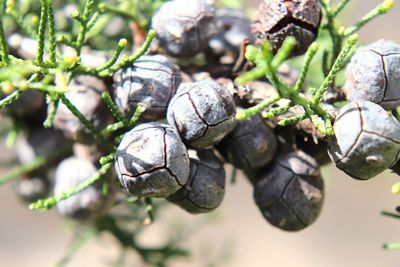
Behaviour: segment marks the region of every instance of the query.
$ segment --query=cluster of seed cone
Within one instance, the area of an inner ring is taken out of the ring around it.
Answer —
[[[99,131],[115,120],[100,97],[103,92],[109,92],[121,113],[129,120],[139,106],[145,107],[137,125],[126,132],[116,150],[115,172],[106,174],[106,178],[58,204],[58,211],[64,215],[79,219],[93,219],[105,213],[112,205],[114,195],[119,191],[114,184],[116,174],[122,188],[128,193],[137,197],[164,198],[191,213],[205,213],[215,210],[222,202],[225,192],[226,174],[223,165],[230,164],[244,172],[254,188],[254,199],[262,214],[272,225],[288,231],[298,231],[312,224],[320,214],[324,198],[324,187],[319,166],[330,162],[328,154],[336,166],[355,178],[365,180],[377,175],[397,162],[400,149],[400,123],[387,110],[395,109],[400,103],[400,47],[392,42],[380,41],[360,50],[348,65],[346,85],[343,90],[351,102],[339,110],[329,103],[324,103],[336,117],[333,137],[320,136],[308,119],[294,126],[278,127],[277,120],[298,113],[296,107],[278,118],[265,120],[260,114],[239,122],[235,118],[237,110],[250,107],[276,92],[267,81],[257,81],[238,87],[233,82],[236,74],[235,65],[240,55],[240,48],[244,41],[255,43],[270,40],[276,52],[287,36],[295,36],[297,44],[292,56],[304,54],[308,47],[316,38],[321,18],[321,9],[318,0],[278,1],[264,0],[260,6],[256,19],[252,24],[241,11],[218,9],[203,0],[173,0],[163,4],[152,20],[152,26],[157,32],[156,42],[148,53],[116,73],[111,81],[104,81],[96,77],[80,75],[73,78],[66,97]],[[52,182],[56,194],[69,190],[95,173],[99,169],[98,159],[107,154],[81,122],[64,104],[60,104],[54,119],[53,129],[41,130],[39,124],[45,114],[44,96],[36,92],[28,92],[3,112],[18,121],[24,121],[27,129],[18,139],[15,147],[20,163],[30,162],[39,156],[48,155],[65,146],[67,152],[59,154],[46,167],[28,174],[16,184],[17,191],[24,199],[31,201],[45,196]],[[296,72],[284,65],[279,72],[290,84],[296,81]],[[200,66],[187,64],[188,58],[203,55],[206,63]],[[103,192],[105,181],[109,184],[107,194]]]

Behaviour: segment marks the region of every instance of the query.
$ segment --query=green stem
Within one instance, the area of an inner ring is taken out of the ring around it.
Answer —
[[[125,127],[126,124],[125,123],[120,121],[121,122],[117,122],[109,125],[104,129],[102,130],[101,134],[104,136],[106,136],[113,132],[114,132]]]
[[[38,40],[37,53],[36,62],[38,65],[42,65],[45,48],[45,35],[46,27],[48,16],[48,4],[47,0],[41,0],[41,10],[39,26],[38,33]]]
[[[8,130],[7,135],[5,141],[6,147],[10,149],[14,146],[21,131],[21,126],[19,122],[15,121],[13,121],[12,125],[10,130]]]
[[[91,176],[81,183],[78,186],[67,191],[52,197],[44,199],[41,199],[31,204],[30,204],[29,208],[32,210],[47,210],[53,208],[57,203],[70,197],[84,190],[103,177],[112,166],[111,162],[108,164],[104,165],[99,169],[97,173]]]
[[[87,38],[90,39],[99,35],[102,34],[103,31],[113,17],[114,16],[109,15],[105,15],[99,12],[95,12],[95,13],[89,23],[88,27]],[[111,41],[114,42],[114,40]]]
[[[304,84],[305,79],[307,74],[309,70],[310,64],[313,58],[317,52],[318,50],[318,44],[314,42],[314,43],[311,44],[307,51],[301,72],[299,77],[297,81],[293,90],[294,94],[299,94]]]
[[[332,58],[331,62],[332,62],[336,59],[340,52],[342,48],[342,41],[341,36],[340,36],[336,27],[336,22],[334,17],[330,1],[321,1],[323,7],[325,11],[327,18],[327,29],[330,35],[332,42]],[[331,67],[327,68],[331,70]]]
[[[80,14],[77,10],[71,14],[71,17],[77,21],[77,23],[78,21],[80,25],[84,25],[85,23],[85,22],[82,16],[80,16]]]
[[[322,72],[325,78],[329,73],[329,69],[330,70],[329,66],[330,66],[329,58],[329,54],[328,50],[324,50],[322,56]]]
[[[94,72],[99,73],[106,70],[115,64],[120,55],[122,51],[127,45],[127,39],[123,38],[125,39],[121,39],[118,43],[116,50],[110,60],[103,65],[96,68]]]
[[[341,0],[337,5],[332,11],[331,15],[332,17],[336,17],[345,7],[350,1],[351,0]]]
[[[59,96],[61,101],[81,122],[94,136],[97,140],[102,141],[104,141],[101,135],[90,121],[88,121],[80,111],[68,100],[64,94],[60,94]]]
[[[299,122],[307,118],[309,118],[315,126],[322,134],[331,135],[332,133],[330,118],[331,119],[330,114],[326,112],[319,102],[314,107],[311,103],[311,101],[299,93],[298,88],[302,88],[299,84],[303,83],[307,72],[307,67],[310,63],[305,63],[305,69],[302,75],[299,79],[296,89],[286,84],[277,74],[276,70],[273,69],[271,62],[273,61],[272,56],[272,49],[271,44],[267,43],[262,43],[260,49],[255,48],[253,47],[246,52],[247,56],[251,57],[252,61],[256,64],[257,68],[264,70],[264,74],[272,85],[279,93],[279,99],[286,99],[292,101],[287,105],[298,105],[304,108],[305,114],[282,120],[279,124],[280,125],[284,126]],[[271,97],[260,104],[243,111],[237,115],[238,120],[242,120],[259,113],[270,105]],[[314,51],[317,47],[313,45],[310,49],[308,56],[309,57],[306,61],[313,57],[311,55],[317,53]],[[284,112],[288,107],[284,107],[281,109],[276,109],[271,112],[267,116],[275,115],[275,112]]]
[[[138,121],[141,115],[146,109],[144,106],[138,105],[133,115],[129,121],[128,126],[128,128],[130,128],[135,125]]]
[[[375,18],[386,13],[393,8],[394,4],[394,0],[386,0],[372,10],[359,21],[354,25],[346,29],[344,33],[344,37],[348,37],[356,32],[366,24],[368,23]]]
[[[86,34],[88,30],[88,23],[91,17],[96,1],[97,0],[86,0],[84,9],[82,17],[79,17],[81,21],[81,25],[79,33],[75,44],[75,48],[78,56],[80,56],[82,47],[85,40]]]
[[[146,53],[156,35],[156,33],[154,30],[150,30],[142,47],[138,50],[131,56],[123,58],[121,62],[104,71],[100,73],[99,72],[99,76],[104,77],[112,75],[117,71],[125,66],[129,64],[131,64],[135,61],[141,56],[145,53]]]
[[[276,71],[272,66],[273,57],[272,52],[272,45],[268,42],[266,42],[261,44],[261,58],[258,60],[257,64],[261,64],[260,65],[265,67],[265,74],[267,78],[272,85],[278,92],[280,97],[282,98],[291,99],[292,94],[291,93],[292,89],[279,78]]]
[[[68,92],[68,90],[64,88],[60,88],[56,86],[41,83],[37,82],[39,83],[29,83],[28,85],[29,89],[41,91],[48,93],[60,93],[60,94]]]
[[[18,166],[5,175],[1,176],[0,179],[0,186],[16,178],[20,178],[23,174],[31,172],[45,165],[47,161],[47,157],[41,156],[33,160],[32,162]]]
[[[116,154],[115,153],[111,153],[111,154],[107,156],[101,157],[99,161],[101,165],[105,165],[113,162],[115,159]]]
[[[88,30],[87,34],[89,34],[89,31],[95,26],[98,21],[100,17],[100,16],[99,12],[94,12],[87,24],[87,30]]]
[[[127,125],[123,125],[129,129],[133,127],[138,121],[141,115],[146,109],[144,106],[139,105],[136,109],[135,112],[129,121]],[[115,138],[115,142],[118,144],[120,143],[123,137],[126,133],[120,135]],[[117,125],[115,125],[115,127],[120,127]]]
[[[4,32],[3,24],[4,12],[4,6],[5,0],[0,0],[0,38],[1,60],[7,64],[10,62],[9,55],[8,47]]]
[[[72,41],[71,41],[70,37],[69,37],[64,34],[60,34],[58,35],[56,40],[58,44],[63,44],[72,48],[76,49],[76,46],[74,42]]]
[[[57,111],[59,104],[59,99],[56,100],[50,103],[50,111],[49,109],[47,117],[43,125],[46,128],[51,128]]]
[[[47,8],[48,9],[47,12],[49,27],[49,41],[50,45],[49,48],[50,52],[49,57],[50,64],[55,65],[56,65],[56,37],[55,28],[54,13],[52,5],[53,5],[53,0],[46,0],[48,1]]]
[[[262,115],[265,119],[269,119],[275,117],[284,113],[288,111],[293,105],[292,103],[288,103],[276,108],[272,109],[269,111],[262,114]]]
[[[154,208],[152,203],[152,199],[150,198],[145,198],[146,207],[146,211],[148,216],[149,221],[148,222],[149,224],[153,222],[154,222]]]
[[[384,216],[391,217],[391,218],[400,219],[400,214],[390,212],[384,211],[383,210],[381,214]]]
[[[311,101],[305,98],[304,96],[300,95],[292,95],[293,102],[298,105],[303,107],[305,111],[305,114],[303,114],[307,117],[303,119],[309,118],[318,131],[323,135],[329,135],[329,136],[333,135],[333,132],[331,128],[331,121],[330,123],[331,116],[321,105],[319,102],[316,106],[312,106]],[[299,122],[302,121],[301,119]]]
[[[275,103],[281,99],[281,97],[277,95],[269,98],[254,106],[240,111],[241,112],[238,112],[236,116],[236,120],[241,121],[243,121],[262,112],[263,111],[271,105]]]
[[[295,38],[290,36],[285,39],[281,47],[273,59],[271,64],[273,69],[277,69],[290,55],[296,46],[296,40]]]
[[[383,248],[386,250],[400,250],[400,243],[388,243],[384,244]]]
[[[332,118],[331,114],[327,113],[323,118],[324,118],[325,126],[325,134],[328,136],[333,136],[334,134],[332,122]]]
[[[257,67],[249,71],[242,74],[235,79],[235,83],[241,85],[239,84],[244,84],[251,81],[257,80],[265,76],[266,71],[266,67],[264,66],[257,66]]]
[[[1,109],[9,105],[15,101],[19,99],[19,98],[22,94],[23,93],[22,90],[16,90],[11,94],[9,95],[5,98],[1,100],[0,101],[0,109]]]
[[[323,95],[332,83],[337,74],[341,69],[346,58],[349,53],[358,40],[358,35],[352,35],[347,41],[344,47],[335,61],[328,75],[323,82],[320,87],[316,90],[315,94],[312,98],[311,101],[311,105],[315,107],[316,106],[318,106]]]
[[[283,119],[278,122],[278,125],[281,126],[288,126],[294,124],[295,124],[304,120],[307,119],[307,115],[305,114],[300,114],[302,115],[297,115],[292,117]]]
[[[101,97],[106,104],[109,109],[115,118],[120,122],[125,122],[125,118],[123,114],[122,114],[117,106],[112,99],[110,94],[108,94],[110,93],[106,91],[102,93]]]

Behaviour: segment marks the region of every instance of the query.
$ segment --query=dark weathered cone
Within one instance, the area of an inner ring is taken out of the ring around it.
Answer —
[[[254,37],[251,31],[251,22],[243,11],[240,10],[223,8],[224,9],[218,9],[216,13],[216,20],[219,26],[222,30],[216,35],[210,39],[208,46],[205,52],[206,58],[208,65],[207,71],[209,71],[213,77],[233,77],[238,69],[234,67],[240,56],[244,45],[250,43],[254,43]]]
[[[350,100],[357,101],[370,101],[380,105],[387,110],[397,108],[400,104],[400,45],[390,41],[381,40],[362,48],[352,57],[351,61],[348,65],[346,74],[347,80],[344,88],[347,93]]]
[[[259,115],[250,118],[237,124],[232,132],[217,145],[217,148],[227,161],[231,163],[236,167],[242,169],[257,169],[263,167],[272,160],[276,152],[278,144],[275,136],[273,132],[266,123],[264,119]]]
[[[235,118],[236,110],[233,98],[225,88],[216,82],[206,80],[206,81],[191,83],[182,83],[177,93],[172,100],[168,108],[167,115],[168,122],[177,130],[186,144],[197,149],[207,148],[219,142],[232,131],[235,125]]]
[[[195,152],[195,155],[190,155],[190,173],[188,181],[182,188],[168,198],[168,200],[181,207],[190,213],[194,214],[211,212],[219,206],[223,199],[225,191],[225,172],[222,164],[218,158],[214,154],[211,150],[203,150]]]
[[[318,34],[318,30],[321,19],[321,8],[318,0],[264,0],[259,6],[256,18],[252,26],[252,30],[258,42],[269,40],[276,51],[280,48],[284,40],[289,36],[293,36],[297,40],[297,44],[292,54],[294,56],[304,54],[307,50],[307,49],[316,38]]]
[[[181,77],[179,68],[171,62],[164,56],[159,55],[143,55],[130,66],[128,66],[116,73],[114,77],[115,87],[115,101],[121,111],[129,118],[133,115],[139,104],[146,108],[145,112],[141,114],[140,120],[145,121],[152,121],[165,118],[167,108],[169,102],[174,95],[181,81]]]
[[[136,196],[159,197],[165,197],[170,196],[186,184],[189,176],[189,159],[187,150],[174,129],[169,126],[155,123],[145,123],[134,128],[125,135],[117,149],[116,158],[115,169],[121,184],[126,191]]]
[[[163,48],[168,55],[176,57],[191,57],[204,50],[207,46],[209,39],[219,31],[215,18],[215,8],[207,3],[203,0],[173,0],[163,4],[157,13],[155,13],[152,19],[152,27],[157,31],[157,41],[160,47]]]
[[[273,225],[283,230],[290,231],[298,231],[303,229],[315,222],[321,211],[324,198],[324,191],[323,180],[320,175],[319,166],[315,160],[301,151],[297,151],[287,154],[282,154],[261,173],[254,185],[254,198],[256,203],[264,217]]]
[[[397,162],[400,155],[400,123],[391,115],[380,106],[371,102],[365,101],[355,101],[348,104],[341,109],[334,123],[334,130],[335,136],[329,140],[329,155],[336,166],[355,179],[366,180],[376,176]]]

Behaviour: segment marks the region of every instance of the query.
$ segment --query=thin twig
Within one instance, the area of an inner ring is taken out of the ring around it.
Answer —
[[[123,58],[121,62],[104,71],[100,73],[99,72],[99,76],[103,77],[112,75],[117,71],[125,66],[129,64],[131,64],[135,61],[141,56],[146,53],[156,35],[156,33],[154,30],[150,30],[142,47],[138,50],[131,56]]]
[[[396,219],[400,219],[400,214],[390,212],[386,211],[382,211],[381,215],[382,214],[384,216],[391,217]]]
[[[308,73],[310,64],[315,55],[318,50],[318,44],[314,42],[315,43],[311,44],[307,51],[301,72],[299,77],[294,87],[294,90],[293,90],[295,94],[300,92],[304,84],[305,79],[307,74]]]
[[[47,12],[49,28],[49,52],[50,50],[49,59],[50,63],[54,65],[56,64],[56,37],[55,28],[54,13],[52,5],[53,5],[53,0],[46,0],[48,1],[47,8]]]
[[[40,167],[45,165],[47,161],[47,157],[41,156],[36,158],[36,159],[29,163],[18,166],[5,175],[1,176],[0,179],[0,186],[14,179],[22,176],[23,174],[28,173],[39,168]]]
[[[113,165],[110,163],[105,165],[104,165],[99,169],[97,173],[89,177],[84,181],[81,183],[76,187],[52,197],[44,199],[41,199],[31,204],[30,204],[29,208],[33,210],[47,210],[53,208],[57,203],[70,197],[84,190],[90,186],[104,176],[111,167]]]
[[[49,109],[47,117],[43,125],[46,128],[51,128],[57,111],[59,104],[59,99],[56,100],[50,103],[50,111]]]
[[[60,94],[60,99],[65,106],[78,118],[81,122],[94,136],[97,140],[102,141],[103,141],[103,138],[99,132],[90,121],[87,120],[84,116],[68,99],[64,94]]]
[[[41,10],[39,26],[38,33],[38,38],[37,53],[36,62],[38,65],[42,65],[45,48],[45,35],[46,27],[48,16],[48,4],[47,0],[41,0]]]
[[[344,33],[344,37],[348,37],[355,33],[365,25],[371,21],[375,18],[386,13],[393,8],[394,4],[394,0],[386,0],[378,6],[372,10],[353,26],[346,29]]]
[[[18,99],[22,94],[22,90],[19,90],[19,89],[13,92],[13,93],[9,95],[5,98],[1,100],[0,101],[0,109],[1,109],[9,105]]]
[[[321,85],[316,91],[311,101],[311,105],[314,106],[318,106],[323,95],[332,83],[334,79],[338,73],[341,69],[345,60],[353,47],[358,41],[359,38],[358,35],[352,35],[346,42],[345,46],[344,47],[335,61],[328,75],[325,79]]]
[[[124,116],[114,102],[111,97],[110,93],[106,91],[102,93],[101,97],[106,104],[109,109],[113,115],[119,122],[123,122],[125,121],[125,117]]]
[[[332,11],[331,15],[332,17],[336,17],[346,6],[350,1],[351,0],[341,0],[337,5]]]
[[[99,73],[105,70],[106,70],[115,64],[121,53],[124,48],[126,47],[127,43],[127,39],[123,38],[125,39],[121,39],[118,43],[116,50],[110,60],[103,65],[96,68],[95,72]]]
[[[7,64],[10,62],[9,56],[9,52],[7,43],[4,32],[3,26],[4,10],[4,6],[5,0],[0,0],[0,38],[1,60]]]
[[[236,118],[236,120],[241,121],[245,120],[250,117],[254,116],[260,113],[270,106],[271,105],[275,103],[281,99],[281,97],[277,95],[269,98],[254,106],[243,110],[237,113]]]

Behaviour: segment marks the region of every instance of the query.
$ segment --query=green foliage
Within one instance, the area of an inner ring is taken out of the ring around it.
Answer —
[[[70,197],[82,191],[90,186],[101,178],[109,171],[112,166],[112,163],[108,163],[104,165],[98,170],[98,172],[88,178],[83,182],[76,187],[70,190],[46,199],[41,199],[34,203],[30,204],[29,208],[33,210],[47,210],[53,208],[57,203]]]
[[[285,99],[291,101],[283,108],[275,109],[268,114],[279,115],[279,112],[286,112],[289,107],[295,105],[301,106],[305,111],[304,115],[298,115],[294,117],[285,119],[279,122],[279,125],[285,126],[299,122],[309,118],[322,135],[333,135],[331,120],[331,116],[324,108],[321,104],[321,98],[333,82],[334,78],[342,66],[344,61],[352,48],[358,40],[358,36],[354,35],[349,38],[325,79],[318,89],[313,91],[311,99],[308,99],[300,93],[310,63],[318,48],[316,43],[311,45],[306,54],[306,59],[299,78],[295,86],[293,87],[289,85],[279,78],[277,71],[279,66],[291,53],[295,46],[291,38],[286,40],[274,58],[272,52],[271,46],[267,43],[262,44],[260,49],[249,45],[246,54],[247,58],[257,66],[254,69],[235,79],[238,84],[258,79],[265,75],[267,78],[277,90],[278,95],[267,100],[253,107],[241,111],[237,115],[237,120],[244,120],[261,112],[281,99]]]
[[[151,30],[147,32],[151,15],[163,1],[140,1],[119,1],[115,6],[111,1],[108,5],[125,10],[137,10],[128,20],[137,23],[139,18],[140,29],[148,33],[142,45],[131,55],[125,51],[140,43],[128,45],[128,38],[122,38],[114,44],[116,48],[112,55],[106,63],[97,67],[87,66],[81,63],[81,56],[84,46],[90,46],[98,49],[109,50],[108,43],[99,46],[97,35],[92,32],[102,32],[108,21],[116,15],[121,16],[121,13],[115,13],[116,9],[110,9],[95,0],[84,1],[81,7],[81,1],[71,2],[81,10],[75,12],[68,18],[68,14],[63,14],[68,25],[61,25],[56,22],[54,9],[58,11],[63,4],[61,1],[41,0],[40,11],[29,1],[7,1],[7,8],[5,8],[6,1],[2,0],[0,4],[0,46],[1,50],[0,73],[0,87],[4,94],[0,102],[0,109],[12,104],[27,90],[39,90],[47,93],[47,103],[51,106],[43,127],[50,128],[60,101],[77,117],[96,139],[99,144],[109,151],[111,155],[101,158],[101,166],[98,172],[73,189],[55,196],[32,203],[29,208],[36,210],[47,210],[55,206],[58,202],[68,198],[80,192],[102,178],[113,165],[115,148],[121,136],[116,137],[116,143],[110,143],[106,140],[110,134],[120,129],[133,127],[144,110],[142,106],[138,108],[132,118],[126,119],[118,110],[110,95],[105,93],[102,98],[111,112],[116,117],[117,122],[100,131],[69,101],[65,94],[69,91],[68,84],[73,77],[80,74],[87,74],[99,77],[109,77],[126,65],[130,64],[146,52],[155,36],[155,32]],[[35,59],[23,59],[12,56],[8,47],[5,29],[12,29],[18,31],[17,28],[21,28],[20,32],[36,40],[37,48]],[[0,178],[0,185],[46,165],[55,154],[47,156],[39,156],[30,163],[19,166]],[[151,255],[166,253],[166,257],[172,257],[176,254],[187,254],[179,250],[175,251],[170,245],[157,249],[145,249],[134,243],[130,243],[124,240],[126,244],[137,250],[147,259]],[[64,266],[89,237],[84,235],[71,249],[69,253],[57,266]],[[60,46],[68,46],[74,50],[75,54],[66,56],[59,50]],[[153,217],[153,206],[150,202],[144,205],[145,212]],[[117,230],[103,225],[96,232]],[[38,25],[27,23],[28,18],[38,18]],[[107,16],[106,22],[99,19]],[[91,239],[94,231],[89,231]],[[126,233],[126,237],[131,236],[130,232]],[[8,23],[6,28],[3,23]],[[133,8],[139,6],[139,9]]]
[[[28,90],[37,90],[45,93],[50,108],[46,119],[43,124],[47,129],[51,127],[59,104],[63,103],[83,124],[107,153],[100,161],[101,166],[97,172],[75,188],[55,196],[32,203],[29,207],[34,210],[48,210],[58,203],[80,192],[102,178],[111,168],[115,159],[115,150],[126,131],[134,126],[146,108],[139,106],[131,118],[127,118],[120,112],[109,93],[103,93],[102,98],[116,121],[103,129],[99,130],[69,101],[65,94],[69,91],[68,85],[75,75],[85,74],[108,79],[125,66],[131,64],[147,51],[156,35],[155,31],[150,29],[151,16],[165,0],[111,0],[107,1],[93,0],[71,1],[51,0],[30,1],[26,0],[0,0],[0,86],[2,93],[0,103],[0,110],[14,103]],[[333,134],[331,122],[332,116],[320,103],[325,92],[336,86],[337,76],[341,71],[358,38],[355,33],[371,20],[387,12],[393,7],[394,0],[386,0],[350,27],[339,26],[338,16],[351,0],[342,0],[335,6],[328,0],[321,0],[324,11],[324,17],[318,40],[310,46],[304,58],[289,60],[291,64],[301,66],[300,75],[294,87],[286,83],[279,77],[278,69],[289,57],[296,44],[295,38],[288,38],[275,56],[272,52],[271,44],[267,42],[257,46],[249,45],[246,52],[246,58],[254,64],[255,68],[239,76],[235,82],[240,84],[266,77],[276,90],[277,94],[237,114],[237,120],[243,120],[260,113],[266,118],[272,118],[284,113],[294,106],[302,106],[304,113],[280,121],[278,125],[285,126],[309,119],[322,134],[329,136]],[[154,221],[158,207],[151,199],[130,198],[123,205],[131,213],[127,216],[123,215],[108,215],[95,222],[95,230],[86,230],[76,241],[69,252],[56,266],[64,266],[85,242],[104,232],[109,232],[118,240],[123,250],[134,249],[145,262],[154,266],[165,266],[168,259],[188,255],[188,252],[177,247],[178,240],[172,240],[163,246],[148,249],[139,245],[135,238],[145,223]],[[36,52],[31,60],[15,57],[7,43],[7,37],[14,32],[36,41]],[[46,165],[53,155],[40,156],[31,162],[17,167],[4,176],[0,177],[0,185]],[[85,48],[100,51],[109,57],[104,64],[95,67],[83,64],[82,57]],[[122,18],[126,24],[122,35],[105,37],[106,27],[116,17]],[[135,229],[126,229],[119,224],[121,217],[141,224]],[[221,0],[217,4],[234,8],[239,8],[244,5],[242,0],[229,1]],[[77,10],[70,15],[61,10],[67,3],[75,6]],[[15,140],[20,128],[15,126],[10,132],[10,139]],[[386,249],[399,249],[400,245],[392,243],[385,245]],[[70,48],[74,53],[67,55],[62,52],[60,48]],[[283,99],[287,101],[277,107],[271,107]],[[312,87],[304,88],[307,77],[313,77],[306,82]],[[114,140],[110,141],[109,137],[118,132]],[[400,186],[396,185],[393,190],[400,191]],[[145,212],[144,216],[136,216],[141,212]]]
[[[303,88],[306,76],[310,69],[310,65],[317,52],[319,46],[318,43],[313,43],[307,51],[299,77],[294,87],[287,84],[279,77],[278,68],[290,55],[295,45],[295,41],[292,37],[288,37],[275,56],[272,55],[271,47],[269,43],[262,44],[259,48],[252,46],[247,46],[246,58],[257,66],[236,79],[236,83],[240,84],[266,77],[277,90],[278,95],[265,100],[257,105],[241,111],[237,115],[237,120],[243,120],[267,110],[269,111],[263,116],[270,118],[286,112],[291,107],[296,105],[301,106],[304,110],[304,114],[298,115],[291,118],[285,118],[277,124],[283,126],[294,124],[306,119],[310,120],[321,134],[329,136],[333,135],[332,124],[332,116],[324,108],[321,103],[322,98],[325,92],[331,88],[334,88],[336,83],[336,77],[344,67],[345,61],[358,40],[358,36],[354,34],[362,27],[376,17],[386,13],[393,7],[393,0],[387,0],[374,9],[354,25],[347,28],[341,27],[337,27],[338,23],[336,17],[350,1],[348,0],[343,0],[339,2],[337,6],[333,7],[331,1],[323,0],[321,2],[324,9],[326,22],[320,28],[327,31],[331,39],[331,44],[324,48],[321,61],[322,67],[318,68],[323,72],[323,81],[318,85],[318,89],[314,90],[311,87],[307,90]],[[285,99],[291,102],[280,107],[271,109],[270,106],[277,103],[280,99]],[[308,99],[300,93],[307,92],[312,96]],[[316,82],[312,78],[311,82],[312,86],[316,86]],[[327,57],[331,54],[330,61]],[[320,35],[324,35],[323,31]]]
[[[44,166],[47,162],[45,157],[41,156],[42,157],[38,157],[30,163],[18,166],[13,169],[8,173],[7,174],[0,177],[0,186],[11,180],[21,176],[22,175],[37,169],[40,167]]]
[[[385,243],[383,246],[384,249],[387,250],[400,250],[400,243],[396,243],[392,242],[394,243]],[[395,219],[400,220],[400,215],[399,213],[395,213],[384,211],[383,210],[382,215]]]

